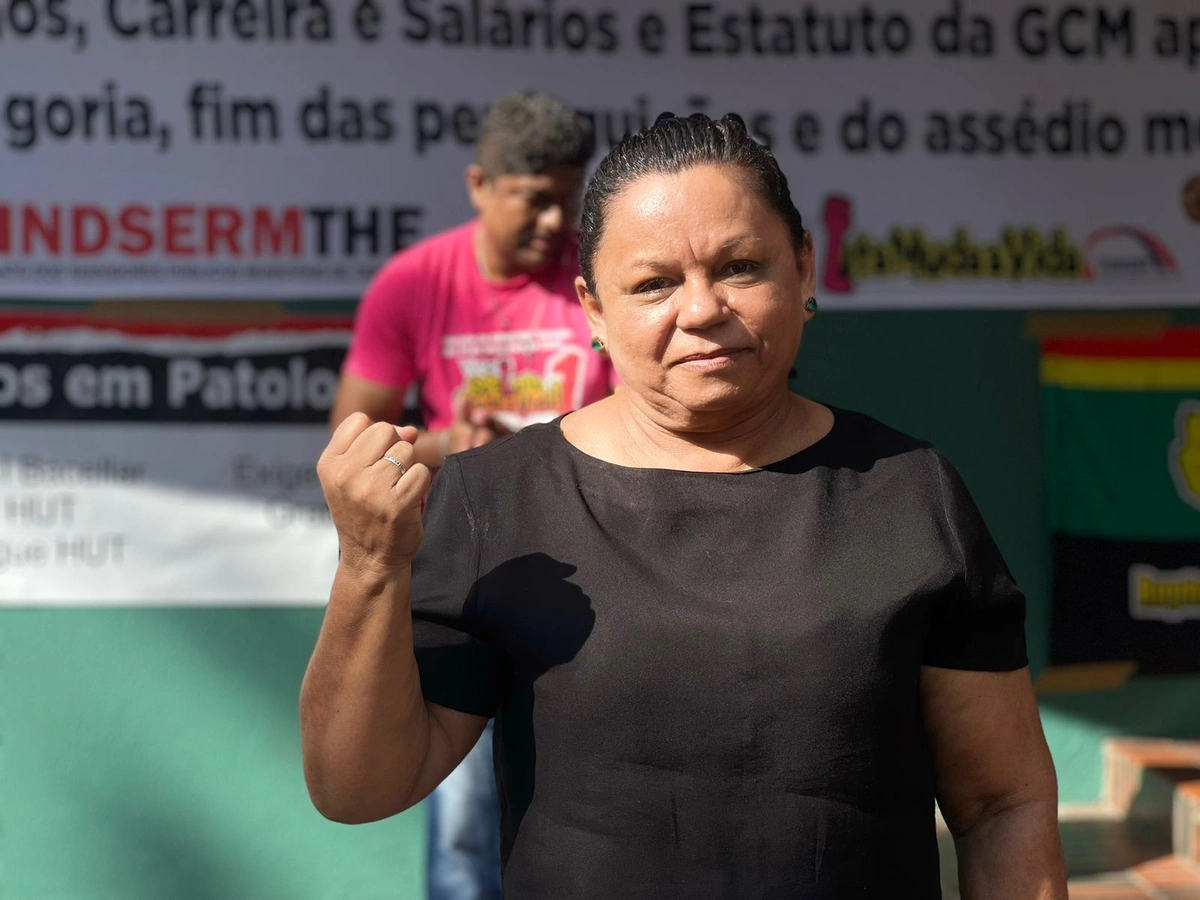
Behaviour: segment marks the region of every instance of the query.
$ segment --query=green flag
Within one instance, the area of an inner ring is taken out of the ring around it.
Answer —
[[[1141,673],[1200,671],[1200,329],[1174,329],[1150,339],[1056,338],[1043,343],[1041,363],[1045,436],[1047,513],[1053,538],[1053,603],[1050,661],[1055,664],[1133,660]]]

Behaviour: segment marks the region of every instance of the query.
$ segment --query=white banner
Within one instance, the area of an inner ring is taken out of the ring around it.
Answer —
[[[0,409],[5,419],[0,442],[0,606],[53,604],[222,605],[324,604],[337,558],[337,540],[315,475],[315,461],[328,439],[327,419],[347,331],[254,332],[215,337],[143,336],[83,328],[31,332],[15,327],[0,332]]]
[[[1028,3],[1005,0],[910,0],[876,4],[661,0],[651,7],[634,0],[11,0],[0,5],[0,295],[23,298],[194,297],[354,298],[387,254],[469,215],[461,177],[487,104],[510,89],[553,88],[588,116],[603,147],[664,111],[738,112],[779,157],[818,244],[822,303],[826,308],[1128,306],[1196,303],[1200,296],[1200,10],[1192,2]]]

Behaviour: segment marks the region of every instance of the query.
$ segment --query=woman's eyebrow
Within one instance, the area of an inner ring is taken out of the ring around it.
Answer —
[[[657,257],[643,256],[636,256],[628,261],[628,267],[635,269],[645,269],[658,270],[664,268],[669,264],[664,262]]]
[[[727,250],[748,243],[762,243],[762,238],[754,234],[748,234],[736,237],[727,240],[720,248],[722,250]]]
[[[670,262],[657,257],[642,255],[629,258],[627,266],[632,269],[649,269],[656,270],[669,267]],[[753,234],[747,234],[731,238],[718,247],[718,251],[723,252],[749,244],[762,244],[763,240],[760,236]]]

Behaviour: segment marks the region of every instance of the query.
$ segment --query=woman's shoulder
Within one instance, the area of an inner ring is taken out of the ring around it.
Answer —
[[[552,466],[561,454],[562,439],[557,422],[532,424],[515,433],[497,439],[482,446],[458,453],[453,456],[468,483],[482,481],[494,486],[502,483],[527,479],[531,471],[543,471]]]
[[[825,404],[834,413],[834,426],[826,439],[831,445],[831,452],[853,457],[868,456],[875,459],[905,458],[915,461],[926,459],[937,452],[930,441],[910,434],[884,422],[867,413]]]
[[[915,436],[862,412],[831,407],[835,414],[835,428],[831,435],[837,438],[827,453],[834,465],[847,466],[880,478],[894,479],[913,495],[927,497],[966,496],[965,485],[955,466],[931,440]]]

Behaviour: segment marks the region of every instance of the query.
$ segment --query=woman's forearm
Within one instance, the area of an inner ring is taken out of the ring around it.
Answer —
[[[416,802],[413,795],[430,742],[430,719],[423,700],[413,650],[410,603],[411,569],[357,569],[342,562],[337,570],[325,619],[301,689],[300,715],[305,775],[314,805],[329,818],[345,822],[373,821],[395,814]]]
[[[1057,822],[1057,808],[1054,802],[1040,801],[1015,806],[983,818],[965,832],[955,836],[961,897],[965,900],[1067,900],[1065,867]]]

